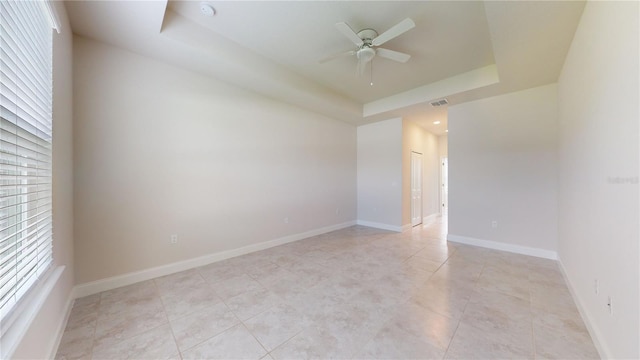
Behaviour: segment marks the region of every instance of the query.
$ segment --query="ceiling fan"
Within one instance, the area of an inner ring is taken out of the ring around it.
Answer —
[[[357,46],[356,50],[352,50],[335,54],[321,60],[320,63],[324,63],[343,56],[350,56],[355,55],[358,60],[357,69],[357,74],[362,75],[367,64],[377,55],[381,57],[403,63],[407,62],[411,58],[409,54],[378,47],[381,45],[415,27],[415,24],[412,19],[407,18],[379,35],[375,30],[369,28],[361,30],[356,33],[347,23],[341,22],[336,24],[337,29]]]

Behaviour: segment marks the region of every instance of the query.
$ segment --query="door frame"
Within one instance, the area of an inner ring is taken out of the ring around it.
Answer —
[[[440,191],[440,214],[444,216],[448,215],[448,156],[440,157]]]
[[[423,191],[423,153],[411,150],[410,167],[410,191],[411,225],[412,227],[417,226],[423,223],[423,201],[422,197]],[[416,182],[418,182],[418,186],[417,188],[419,195],[418,209],[416,209],[416,202],[415,198]],[[417,162],[414,163],[414,158],[417,157]],[[418,164],[419,169],[418,170],[414,164]],[[415,214],[417,210],[418,214]]]

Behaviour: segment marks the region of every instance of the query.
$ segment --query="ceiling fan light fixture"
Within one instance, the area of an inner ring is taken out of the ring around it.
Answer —
[[[359,61],[366,63],[372,60],[376,53],[375,49],[368,47],[364,47],[357,51],[356,55]]]

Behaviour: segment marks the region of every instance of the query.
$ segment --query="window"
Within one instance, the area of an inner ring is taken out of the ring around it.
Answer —
[[[6,316],[49,267],[52,261],[52,23],[48,4],[40,1],[4,1],[0,2],[0,322]]]

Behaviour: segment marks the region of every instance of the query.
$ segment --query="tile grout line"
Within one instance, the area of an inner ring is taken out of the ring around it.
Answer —
[[[96,317],[95,324],[93,328],[93,332],[91,350],[91,357],[93,360],[95,346],[96,344],[96,338],[97,328],[98,322],[100,318],[100,313],[102,306],[102,297],[104,292],[100,292],[100,297],[98,303],[98,308],[96,312]]]
[[[273,356],[270,354],[273,352],[281,346],[285,344],[295,337],[302,333],[305,330],[303,329],[302,329],[284,341],[266,354],[270,355],[273,359]]]
[[[156,278],[152,279],[154,286],[158,295],[157,295],[163,308],[164,315],[167,317],[167,326],[168,326],[175,344],[176,348],[178,352],[178,356],[182,359],[183,359],[182,353],[178,344],[170,319],[168,318],[168,314],[167,309],[161,294],[158,287],[156,280],[159,278]],[[162,326],[163,325],[159,325],[158,327]],[[149,331],[153,329],[148,330]],[[187,316],[189,315],[184,315]]]
[[[281,348],[288,343],[294,338],[296,337],[305,331],[307,329],[302,329],[304,330],[301,330],[294,335],[289,338],[282,343],[277,346],[272,350],[267,353],[271,356],[271,354]],[[276,360],[278,359],[273,358]]]
[[[193,349],[201,345],[215,337],[220,335],[232,328],[242,323],[240,319],[229,307],[223,298],[218,295],[212,287],[212,290],[221,301],[221,302],[230,313],[235,317],[238,322],[203,340],[191,346],[184,350],[185,352]],[[198,274],[204,281],[207,286],[211,287],[213,285],[203,277],[198,270]],[[182,316],[185,317],[190,316],[196,313],[194,312],[187,315]],[[178,347],[182,359],[182,350]],[[173,333],[173,328],[172,331]]]
[[[467,298],[467,300],[463,309],[462,308],[462,313],[454,331],[452,335],[446,350],[444,354],[443,355],[443,359],[445,359],[449,351],[455,337],[457,333],[459,327],[462,322],[464,315],[464,314],[471,299],[471,294],[468,300]],[[483,272],[485,267],[486,267],[486,261],[482,264],[482,268],[478,277],[478,279],[479,279]],[[477,281],[478,280],[474,281],[474,289],[477,285]]]
[[[259,340],[250,330],[245,323],[245,322],[258,316],[270,310],[274,305],[250,317],[243,321],[228,305],[225,299],[221,298],[222,301],[225,306],[234,316],[238,321],[244,328],[256,341],[265,351],[266,353],[259,358],[263,358],[267,355],[270,355],[270,352]],[[242,273],[250,278],[255,281],[266,290],[271,293],[271,291],[261,283],[258,280],[254,279],[248,274],[247,275],[246,272]],[[207,341],[212,338],[219,335],[236,326],[235,325],[230,327],[222,332],[206,340]],[[273,262],[269,262],[279,267],[281,267]],[[280,299],[279,295],[273,294],[275,296]],[[241,293],[236,296],[242,295]]]
[[[531,283],[529,280],[529,302],[530,320],[531,330],[533,359],[536,359],[537,357],[535,329],[533,322],[534,322],[533,306],[533,302],[531,290]]]
[[[269,355],[269,351],[265,346],[249,329],[243,321],[240,321],[240,323],[243,327],[252,337],[263,349],[265,352],[265,354],[261,355],[260,358],[261,359],[267,355]]]

